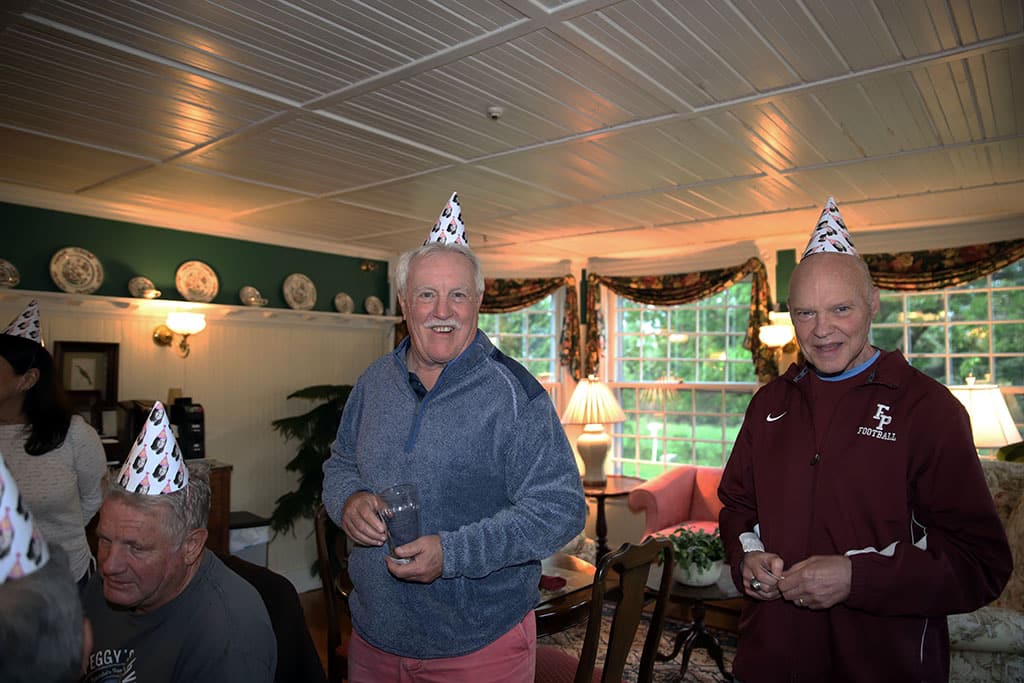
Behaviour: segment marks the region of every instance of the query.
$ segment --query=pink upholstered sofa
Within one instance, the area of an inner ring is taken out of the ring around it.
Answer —
[[[645,535],[660,533],[666,536],[683,524],[695,529],[702,529],[711,533],[718,525],[718,518],[722,505],[717,495],[723,468],[685,465],[666,472],[646,482],[631,492],[628,497],[628,505],[632,511],[646,511],[646,524]]]

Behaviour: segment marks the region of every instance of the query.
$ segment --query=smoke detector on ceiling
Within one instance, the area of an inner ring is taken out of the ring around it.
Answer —
[[[487,110],[488,117],[492,120],[497,121],[502,117],[504,111],[502,107],[498,106],[490,106]]]

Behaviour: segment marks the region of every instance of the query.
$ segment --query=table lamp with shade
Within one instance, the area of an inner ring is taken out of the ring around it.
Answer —
[[[584,425],[584,429],[577,440],[577,450],[584,464],[584,486],[604,486],[606,481],[604,464],[611,444],[611,437],[605,430],[605,424],[625,422],[625,414],[608,386],[600,381],[594,376],[589,376],[579,382],[562,417],[562,423],[568,425]]]
[[[966,385],[949,387],[950,391],[966,408],[970,418],[975,447],[979,449],[996,449],[1021,440],[1021,436],[1010,414],[1005,400],[998,386],[991,384],[977,384],[974,377],[968,376]]]

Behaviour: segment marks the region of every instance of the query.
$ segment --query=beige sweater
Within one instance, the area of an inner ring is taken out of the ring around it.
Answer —
[[[100,507],[102,500],[102,480],[106,473],[106,456],[96,431],[75,414],[72,418],[66,439],[59,448],[38,456],[30,456],[23,450],[28,431],[24,425],[0,425],[0,450],[9,469],[17,482],[23,500],[34,516],[39,530],[48,543],[62,546],[68,555],[73,576],[81,577],[89,566],[91,555],[86,539],[85,526]]]

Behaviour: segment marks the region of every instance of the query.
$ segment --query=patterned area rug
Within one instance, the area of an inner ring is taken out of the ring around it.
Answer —
[[[680,678],[681,651],[673,661],[654,663],[654,682],[661,683],[683,681],[688,682],[713,683],[725,680],[714,661],[704,649],[694,649],[685,676]],[[552,645],[564,650],[575,657],[579,656],[586,630],[586,624],[538,640],[538,645]],[[640,625],[623,674],[623,681],[632,683],[636,681],[642,648],[646,637],[649,623],[646,616]],[[713,629],[709,629],[718,639],[723,649],[723,658],[727,672],[731,670],[732,660],[735,654],[736,638],[735,634]],[[666,619],[659,650],[663,655],[671,652],[677,634],[687,623]],[[597,661],[598,666],[602,665],[607,645],[609,619],[604,619]]]

